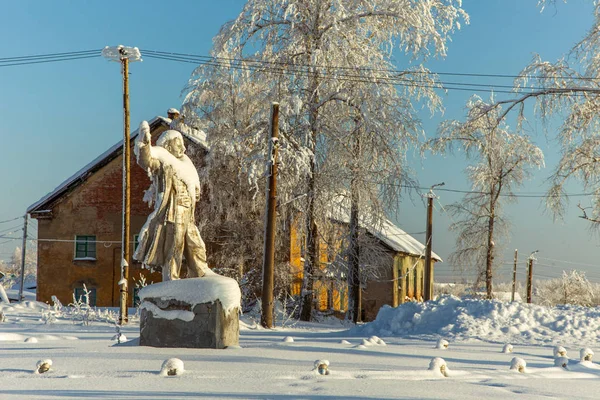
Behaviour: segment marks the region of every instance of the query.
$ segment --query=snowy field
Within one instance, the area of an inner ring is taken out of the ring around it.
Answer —
[[[87,326],[63,316],[50,323],[47,306],[33,302],[0,306],[7,320],[0,324],[0,399],[189,399],[193,398],[212,399],[473,399],[596,399],[600,390],[600,366],[594,361],[580,362],[580,348],[589,347],[596,352],[600,322],[600,312],[596,309],[570,308],[548,309],[542,307],[444,297],[439,301],[384,309],[376,322],[349,329],[336,322],[328,324],[303,324],[271,330],[259,329],[250,317],[242,317],[240,347],[221,350],[191,349],[162,349],[136,346],[139,326],[135,319],[122,331],[130,341],[120,344],[112,340],[116,330],[110,323],[94,322]],[[163,361],[174,357],[183,361],[185,372],[178,376],[160,375]],[[553,348],[558,345],[564,346],[570,359],[555,367]],[[445,377],[438,368],[429,371],[430,361],[441,356],[447,364]],[[329,360],[329,375],[321,375],[314,369],[316,360]],[[52,360],[51,370],[43,374],[35,373],[37,362],[46,359]],[[514,356],[527,362],[523,373],[509,369]],[[503,353],[505,343],[513,343],[513,353]]]

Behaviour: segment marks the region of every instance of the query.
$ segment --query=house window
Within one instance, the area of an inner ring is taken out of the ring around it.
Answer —
[[[86,299],[85,297],[86,293],[84,287],[76,287],[74,290],[75,301],[86,303]],[[89,306],[95,307],[96,305],[96,289],[94,288],[87,288],[89,299],[88,298],[89,304]]]
[[[136,251],[139,244],[139,234],[135,234],[134,237],[134,249],[132,250]]]
[[[85,259],[96,260],[96,236],[90,235],[77,235],[75,239],[75,259]]]

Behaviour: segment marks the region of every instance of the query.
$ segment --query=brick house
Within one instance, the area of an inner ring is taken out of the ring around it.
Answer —
[[[377,227],[362,228],[363,247],[369,249],[369,254],[365,255],[361,254],[361,264],[371,264],[370,273],[363,281],[361,295],[362,321],[371,321],[375,319],[380,308],[384,305],[395,307],[407,301],[421,301],[424,289],[425,245],[386,219]],[[314,308],[320,311],[330,311],[339,316],[348,309],[348,289],[345,276],[340,276],[335,267],[335,259],[339,256],[340,240],[348,232],[348,221],[345,217],[334,220],[328,230],[327,239],[322,239],[319,244],[320,269],[315,273],[314,290]],[[300,295],[302,286],[305,243],[305,238],[299,236],[293,226],[299,221],[293,221],[290,238],[290,261],[292,277],[291,295]],[[432,264],[442,260],[437,254],[432,253]]]
[[[38,242],[37,301],[50,302],[53,295],[65,304],[72,303],[73,295],[82,296],[84,284],[91,292],[91,304],[98,306],[119,306],[119,291],[122,224],[122,144],[121,140],[26,210],[38,223]],[[143,200],[144,191],[150,186],[150,180],[145,171],[138,166],[132,151],[130,178],[130,196],[131,200],[130,225],[132,252],[137,241],[137,235],[152,209]],[[142,269],[140,264],[134,261],[130,265],[129,306],[133,305],[136,292],[135,283],[143,274],[149,283],[161,281],[160,273],[152,273]],[[188,153],[208,151],[205,140],[199,131],[189,130],[183,134]],[[170,120],[157,116],[149,122],[153,144],[164,130],[169,129]],[[138,134],[137,130],[131,133],[131,147]]]

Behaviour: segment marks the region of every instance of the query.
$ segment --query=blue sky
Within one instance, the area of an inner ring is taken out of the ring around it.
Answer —
[[[0,222],[22,215],[25,209],[120,139],[122,134],[121,82],[119,65],[98,57],[93,59],[0,68],[0,137],[4,144],[0,149],[1,188]],[[146,49],[208,55],[214,36],[222,24],[236,16],[244,3],[240,0],[162,2],[156,1],[105,1],[93,2],[57,0],[51,2],[22,0],[18,2],[0,0],[6,18],[0,26],[0,58],[95,49],[120,44]],[[592,21],[592,1],[574,0],[540,13],[535,0],[464,0],[463,4],[472,22],[454,35],[445,60],[432,60],[426,64],[432,71],[509,74],[517,74],[530,60],[535,51],[545,59],[554,61],[584,36]],[[558,275],[564,269],[585,269],[592,280],[600,282],[600,272],[595,267],[600,239],[590,234],[586,222],[578,218],[577,199],[572,200],[565,221],[555,221],[546,213],[540,199],[522,199],[507,209],[514,228],[502,259],[512,260],[512,253],[517,247],[522,258],[534,250],[540,250],[537,274],[540,278]],[[131,124],[134,130],[141,120],[164,114],[169,107],[180,107],[180,94],[194,65],[147,58],[130,66]],[[469,189],[462,170],[466,165],[461,156],[431,157],[421,160],[411,156],[410,160],[422,187],[443,181],[449,189]],[[440,207],[461,199],[459,194],[439,192],[440,197],[434,216],[434,250],[445,259],[453,249],[454,237],[446,230],[451,220]],[[551,134],[545,138],[540,124],[532,121],[533,138],[546,152],[547,168],[539,173],[521,189],[528,193],[544,193],[544,180],[558,160]],[[450,91],[444,98],[446,114],[432,118],[424,111],[421,116],[428,136],[433,134],[441,118],[463,119],[465,102],[471,93]],[[425,231],[425,209],[419,197],[415,195],[412,201],[406,197],[398,221],[406,232]],[[18,241],[0,245],[0,259],[7,259]],[[437,276],[446,278],[456,274],[440,264]],[[0,224],[0,231],[18,225],[20,221]],[[403,54],[396,52],[397,65],[405,65]],[[569,186],[571,192],[582,192],[578,184]],[[502,277],[509,278],[507,268],[499,270]],[[466,78],[450,78],[446,80],[469,82]],[[519,264],[519,276],[523,277],[524,265]],[[493,81],[511,85],[511,80]],[[422,241],[424,235],[414,235]]]

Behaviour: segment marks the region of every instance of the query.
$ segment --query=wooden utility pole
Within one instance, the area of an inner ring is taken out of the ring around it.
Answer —
[[[425,302],[433,299],[433,274],[432,251],[432,230],[433,208],[433,200],[436,196],[433,192],[434,187],[442,186],[446,183],[442,183],[436,184],[431,187],[429,193],[424,196],[427,197],[427,211],[426,234],[426,247],[425,258],[424,279],[423,298]]]
[[[130,238],[130,126],[129,103],[129,87],[128,82],[129,60],[126,56],[124,49],[120,49],[120,53],[124,56],[121,58],[123,79],[123,100],[124,122],[123,159],[123,218],[122,241],[122,274],[120,282],[120,303],[119,324],[122,325],[128,323],[128,287],[129,271],[130,249],[129,236]]]
[[[271,131],[269,137],[269,151],[267,165],[267,173],[268,177],[266,199],[267,199],[265,221],[265,231],[263,269],[262,302],[261,325],[266,328],[273,328],[273,305],[275,249],[276,211],[277,192],[276,188],[277,182],[277,168],[279,125],[279,103],[273,103],[271,117]]]
[[[350,318],[354,323],[361,322],[362,318],[360,262],[359,233],[359,203],[360,199],[358,187],[361,148],[360,127],[360,117],[355,118],[355,128],[353,134],[355,140],[353,154],[352,174],[350,188],[351,192],[350,219],[350,228],[349,263],[348,283],[349,295],[350,300],[349,305]]]
[[[22,243],[21,258],[22,256],[21,263],[21,274],[20,281],[19,298],[19,302],[24,300],[23,290],[24,291],[25,268],[26,250],[27,230],[28,220],[28,216],[27,212],[24,216],[23,238]]]
[[[533,261],[535,260],[534,255],[539,251],[537,250],[533,252],[532,252],[528,259],[528,269],[527,290],[527,303],[531,303],[532,301],[532,288],[533,266]]]
[[[511,302],[514,302],[515,300],[516,286],[517,266],[518,255],[518,251],[519,250],[515,249],[514,259],[513,276],[513,282],[512,289]]]
[[[142,61],[139,49],[135,47],[127,47],[120,45],[115,47],[105,47],[102,51],[102,55],[109,60],[120,62],[123,80],[123,110],[124,116],[123,149],[123,183],[122,237],[121,246],[122,255],[121,262],[121,276],[118,283],[120,294],[119,324],[122,325],[128,323],[128,291],[130,248],[130,162],[131,155],[130,144],[129,89],[128,79],[129,73],[129,61]]]

